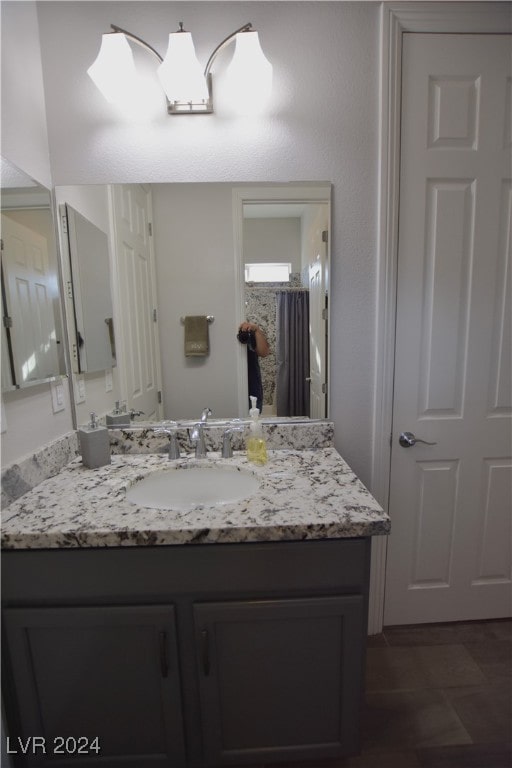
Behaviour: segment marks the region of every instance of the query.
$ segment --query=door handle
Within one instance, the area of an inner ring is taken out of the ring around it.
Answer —
[[[417,443],[422,443],[428,445],[436,445],[436,442],[429,442],[418,438],[411,432],[406,431],[401,433],[399,437],[399,443],[403,448],[413,447]]]

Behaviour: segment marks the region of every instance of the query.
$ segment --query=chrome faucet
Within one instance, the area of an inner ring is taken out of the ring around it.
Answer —
[[[163,433],[168,435],[170,440],[168,450],[168,454],[169,460],[176,460],[180,458],[180,452],[177,434],[177,422],[166,422],[166,426],[158,427],[153,431],[157,434]]]

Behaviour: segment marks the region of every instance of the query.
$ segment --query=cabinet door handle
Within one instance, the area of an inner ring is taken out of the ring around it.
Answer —
[[[209,645],[208,630],[201,630],[201,643],[202,655],[203,671],[205,676],[208,676],[210,671]]]
[[[169,667],[167,649],[167,633],[164,631],[159,634],[160,657],[160,661],[161,671],[162,677],[167,678],[169,671]]]

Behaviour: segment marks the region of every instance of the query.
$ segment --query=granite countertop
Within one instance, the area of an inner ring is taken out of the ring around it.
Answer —
[[[356,537],[386,534],[390,531],[390,519],[333,447],[310,451],[294,450],[269,450],[269,462],[261,468],[249,463],[244,452],[237,453],[230,459],[221,459],[218,454],[209,454],[207,460],[188,457],[171,463],[166,456],[151,454],[113,455],[111,465],[93,470],[83,468],[80,458],[71,461],[57,475],[42,482],[5,509],[2,516],[2,548],[9,549],[72,548],[253,542]],[[187,511],[162,510],[136,506],[126,500],[126,491],[132,484],[158,469],[173,471],[182,467],[204,466],[214,461],[216,465],[252,471],[260,478],[260,488],[253,496],[243,501],[211,507],[197,507]]]

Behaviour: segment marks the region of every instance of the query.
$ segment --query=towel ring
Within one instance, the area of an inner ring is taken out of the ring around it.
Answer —
[[[215,318],[211,315],[207,315],[206,318],[209,324],[213,323]],[[180,318],[180,322],[183,326],[185,323],[185,317],[181,316]]]

